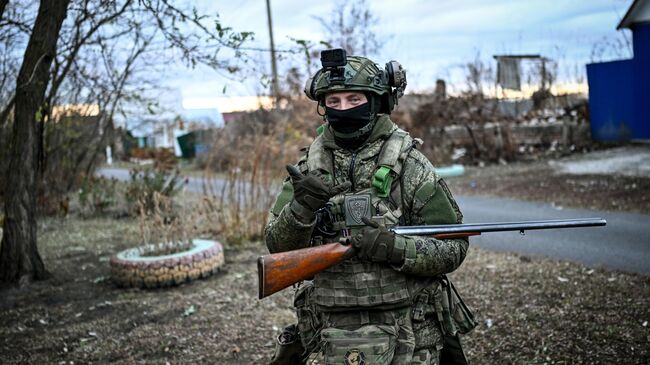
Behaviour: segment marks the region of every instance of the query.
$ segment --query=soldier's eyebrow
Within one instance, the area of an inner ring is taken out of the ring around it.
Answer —
[[[355,94],[348,95],[346,99],[352,101],[359,100],[363,100],[363,96],[360,94]]]

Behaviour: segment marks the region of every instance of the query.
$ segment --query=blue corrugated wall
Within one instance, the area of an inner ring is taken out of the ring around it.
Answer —
[[[633,30],[634,62],[635,95],[636,113],[635,117],[636,121],[633,131],[633,138],[650,140],[650,24],[636,25]]]
[[[593,140],[606,142],[625,141],[632,139],[639,139],[650,140],[650,24],[634,25],[633,32],[634,59],[628,60],[587,64],[587,73],[589,85],[589,97],[590,119]]]
[[[627,140],[631,139],[631,127],[635,122],[635,105],[633,97],[633,64],[631,60],[601,63],[587,64],[587,73],[589,84],[589,109],[592,137],[595,141],[610,141],[608,142]]]

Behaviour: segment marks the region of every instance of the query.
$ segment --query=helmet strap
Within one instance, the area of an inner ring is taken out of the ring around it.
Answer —
[[[322,105],[322,101],[319,101],[316,106],[316,110],[318,115],[324,118],[322,119],[325,120],[326,114],[326,113],[323,103]],[[322,106],[322,110],[321,108]]]

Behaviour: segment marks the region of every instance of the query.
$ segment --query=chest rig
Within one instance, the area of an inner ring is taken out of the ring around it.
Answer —
[[[404,223],[400,179],[404,162],[408,154],[417,142],[404,131],[395,127],[387,139],[369,144],[359,151],[353,153],[346,170],[352,174],[345,177],[336,162],[335,151],[324,147],[322,135],[316,138],[309,149],[306,161],[307,170],[319,170],[332,182],[341,183],[346,177],[351,179],[355,190],[332,197],[325,208],[317,212],[317,224],[312,238],[313,244],[337,241],[343,235],[353,235],[366,225],[360,219],[364,217],[381,220],[388,227]],[[411,299],[407,276],[386,265],[362,261],[354,257],[317,274],[314,278],[313,300],[323,311],[336,311],[358,309],[386,309],[406,305]],[[359,173],[355,175],[355,154],[359,153],[364,164],[358,167]]]

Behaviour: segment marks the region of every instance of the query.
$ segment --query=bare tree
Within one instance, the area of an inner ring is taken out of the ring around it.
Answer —
[[[357,2],[341,1],[337,1],[334,6],[332,11],[328,17],[315,17],[321,24],[322,29],[325,33],[325,41],[332,46],[343,48],[351,55],[373,56],[379,53],[382,42],[378,39],[376,26],[379,24],[379,18],[371,12],[369,5],[366,0],[362,0]]]
[[[482,60],[479,52],[477,52],[473,61],[465,64],[465,74],[466,84],[468,88],[468,93],[472,95],[483,96],[483,92],[485,84],[488,84],[494,81],[493,74],[493,70],[489,63],[485,62]]]
[[[289,60],[283,70],[285,81],[282,85],[281,95],[302,95],[302,89],[306,78],[320,68],[319,59],[321,50],[327,48],[344,48],[348,55],[371,56],[379,54],[382,45],[385,41],[380,41],[378,27],[380,19],[371,11],[369,3],[364,0],[355,2],[337,1],[333,6],[332,10],[328,16],[313,16],[321,25],[323,34],[321,41],[315,41],[288,37],[292,44],[287,53]],[[390,35],[384,35],[384,38],[390,38]]]
[[[35,212],[36,208],[36,162],[38,144],[36,140],[36,127],[42,117],[42,104],[50,76],[49,68],[55,56],[58,35],[66,15],[69,0],[43,0],[40,6],[18,76],[15,97],[15,118],[12,139],[9,172],[6,183],[5,206],[5,217],[3,227],[3,235],[0,248],[0,281],[21,282],[45,278],[47,273],[37,249]]]
[[[0,133],[13,108],[15,85],[16,79],[23,54],[19,51],[23,50],[28,39],[30,31],[30,24],[34,23],[33,16],[30,15],[33,5],[29,4],[12,2],[7,1],[0,2]]]
[[[46,272],[37,250],[36,229],[36,193],[54,182],[60,192],[65,192],[73,187],[79,175],[92,173],[93,166],[113,127],[113,116],[122,111],[127,104],[152,102],[140,94],[149,83],[140,83],[152,78],[153,66],[176,61],[177,53],[188,66],[203,64],[228,74],[238,72],[248,56],[239,49],[253,34],[248,32],[236,32],[216,19],[199,14],[197,10],[178,7],[169,0],[124,0],[120,1],[78,0],[57,1],[42,0],[30,36],[16,84],[15,99],[3,109],[2,116],[9,116],[13,106],[14,113],[9,167],[5,172],[5,208],[4,233],[0,249],[0,282],[25,282],[46,277]],[[62,126],[57,123],[46,123],[53,119],[52,106],[64,103],[97,104],[101,110],[88,134],[72,133],[71,137],[59,138]],[[48,172],[60,172],[65,165],[66,180],[47,181]],[[3,22],[9,5],[0,1]],[[74,154],[67,153],[71,147],[78,147]],[[19,25],[13,24],[17,32],[21,32]]]
[[[633,46],[630,32],[627,30],[622,30],[611,36],[605,36],[593,44],[590,54],[590,62],[594,63],[598,62],[602,62],[619,59],[630,59],[633,55]]]

